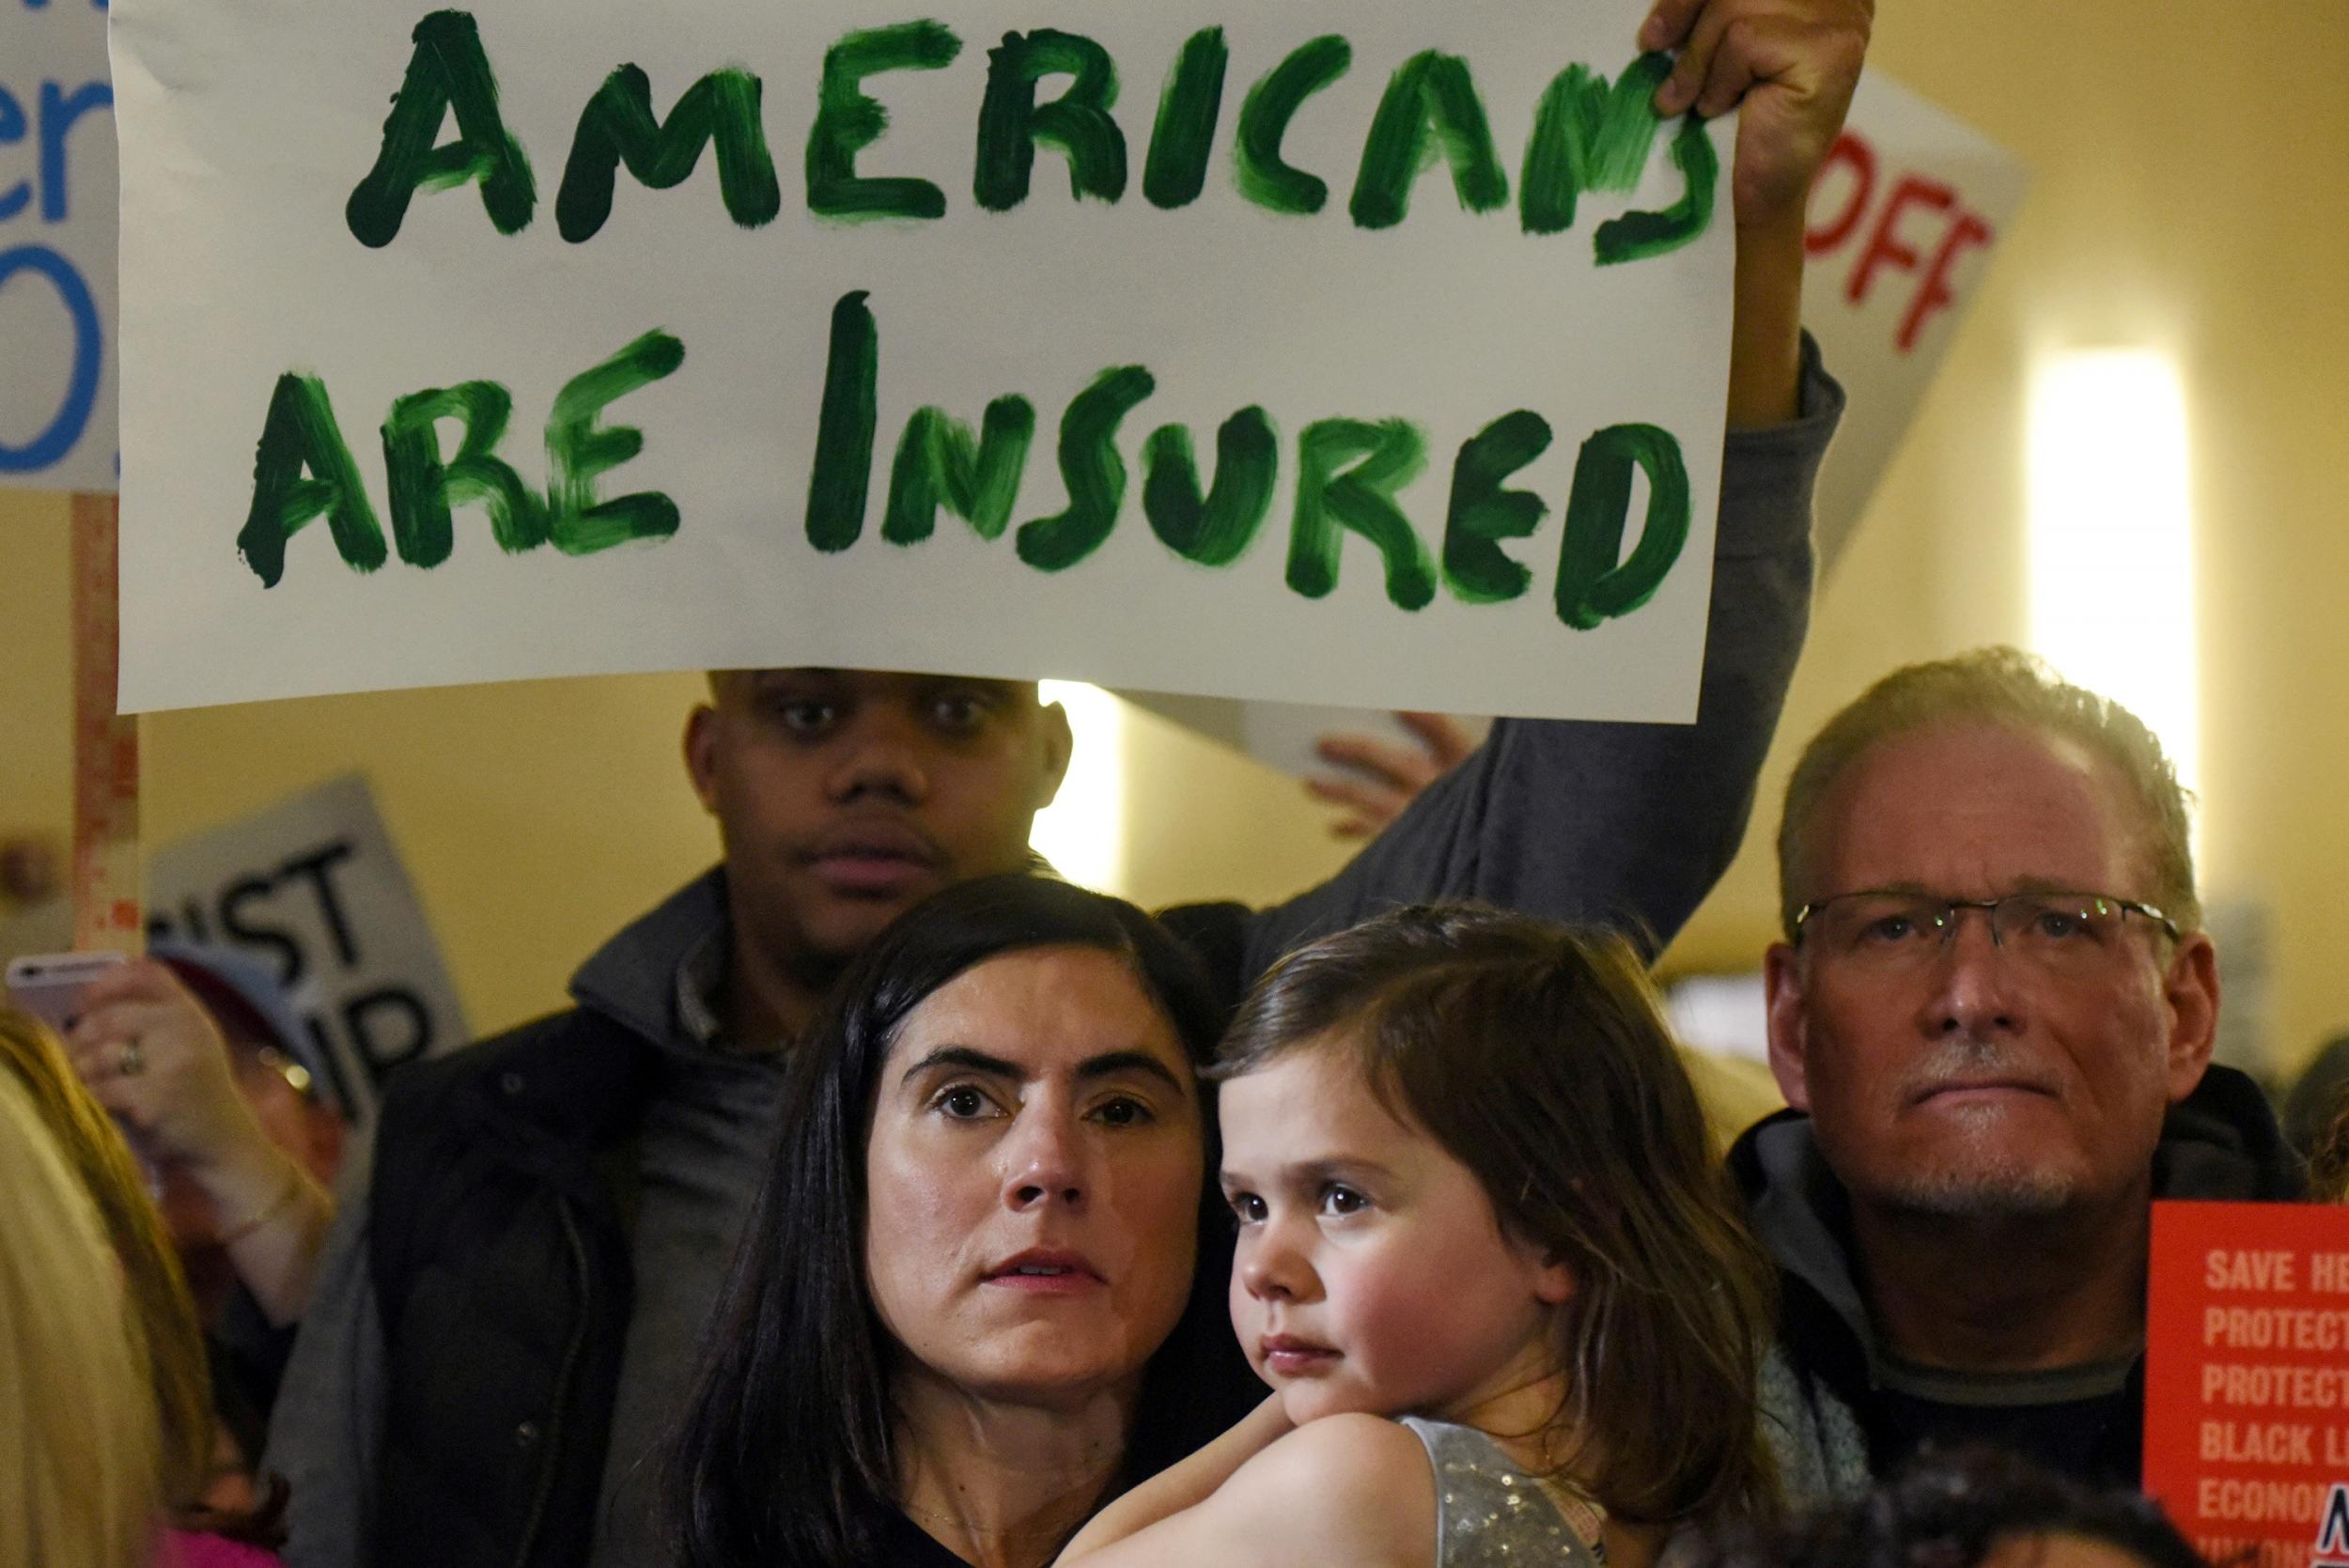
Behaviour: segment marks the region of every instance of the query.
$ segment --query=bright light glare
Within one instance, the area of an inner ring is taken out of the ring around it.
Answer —
[[[1096,686],[1047,680],[1041,683],[1042,701],[1061,704],[1067,712],[1075,737],[1071,765],[1054,803],[1036,816],[1030,842],[1068,881],[1102,891],[1120,893],[1125,870],[1124,823],[1126,797],[1125,711],[1117,699]]]
[[[2170,356],[2142,349],[2064,352],[2040,367],[2033,389],[2030,433],[2030,618],[2031,645],[2069,680],[2120,702],[2154,728],[2188,789],[2199,780],[2199,672],[2186,409],[2180,373]]]

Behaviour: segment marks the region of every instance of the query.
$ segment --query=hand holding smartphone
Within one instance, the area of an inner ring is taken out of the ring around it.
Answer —
[[[86,1010],[86,992],[96,980],[118,970],[127,960],[120,952],[97,952],[24,955],[9,961],[4,978],[10,1001],[22,1011],[42,1020],[64,1041]],[[163,1188],[160,1171],[127,1124],[123,1127],[150,1195],[160,1199]]]
[[[19,956],[8,963],[4,980],[11,1001],[23,1011],[41,1019],[61,1036],[66,1035],[84,1010],[83,998],[90,983],[123,964],[124,955],[114,951]]]

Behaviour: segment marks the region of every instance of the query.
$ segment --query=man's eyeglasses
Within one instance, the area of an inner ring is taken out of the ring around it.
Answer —
[[[1865,891],[1838,895],[1804,905],[1794,917],[1794,941],[1840,959],[1890,969],[1923,962],[1951,942],[1963,910],[1985,911],[1993,943],[2016,957],[2050,970],[2091,966],[2121,945],[2128,917],[2134,915],[2158,925],[2173,941],[2181,935],[2174,922],[2153,905],[2100,893],[2066,892],[2015,893],[1993,900],[1950,899],[1932,894]]]

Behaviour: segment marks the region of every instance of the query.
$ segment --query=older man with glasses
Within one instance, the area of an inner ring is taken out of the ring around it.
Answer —
[[[1767,955],[1771,1065],[1792,1108],[1747,1132],[1731,1163],[1782,1274],[1782,1330],[1766,1379],[1770,1436],[1797,1497],[1847,1495],[1924,1446],[1986,1441],[2096,1483],[2135,1483],[2140,1469],[2145,1268],[2154,1198],[2295,1198],[2300,1175],[2262,1094],[2247,1077],[2209,1063],[2219,1000],[2215,947],[2201,928],[2184,796],[2156,739],[2136,717],[2005,648],[1897,671],[1831,720],[1804,753],[1789,785],[1779,842],[1784,940]]]

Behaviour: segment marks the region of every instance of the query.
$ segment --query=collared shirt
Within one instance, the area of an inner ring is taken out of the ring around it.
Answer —
[[[728,1048],[722,1043],[723,991],[726,976],[730,927],[720,925],[707,933],[689,947],[677,964],[672,990],[677,1021],[684,1035],[712,1051]]]

